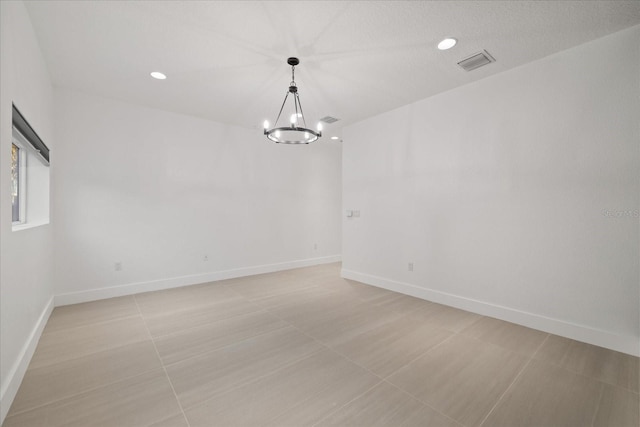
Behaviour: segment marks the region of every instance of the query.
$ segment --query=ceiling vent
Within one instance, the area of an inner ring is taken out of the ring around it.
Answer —
[[[338,121],[340,119],[330,116],[326,116],[322,118],[321,117],[320,121],[329,124],[334,123]]]
[[[466,71],[470,71],[496,61],[485,49],[481,52],[473,55],[457,63]]]

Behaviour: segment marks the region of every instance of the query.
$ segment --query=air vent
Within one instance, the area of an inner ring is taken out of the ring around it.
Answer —
[[[473,55],[459,62],[458,61],[458,65],[467,71],[470,71],[496,61],[485,49],[481,52]]]
[[[322,118],[319,120],[328,124],[330,124],[338,121],[340,119],[330,116],[326,116]]]

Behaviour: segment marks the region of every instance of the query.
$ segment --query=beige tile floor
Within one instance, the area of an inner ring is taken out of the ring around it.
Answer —
[[[638,358],[339,278],[340,264],[331,264],[56,308],[51,316],[4,426],[106,426],[110,427],[143,426],[428,426],[638,426]]]

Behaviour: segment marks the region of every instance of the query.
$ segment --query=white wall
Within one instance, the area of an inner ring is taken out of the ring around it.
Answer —
[[[343,208],[361,210],[361,218],[343,218],[343,272],[344,276],[626,352],[639,355],[639,308],[640,110],[640,27],[635,27],[349,126],[345,131],[343,151]],[[407,263],[413,262],[415,271],[408,272]]]
[[[52,309],[53,284],[52,275],[52,226],[47,225],[15,232],[11,230],[10,165],[11,164],[12,102],[16,105],[52,151],[52,169],[55,162],[55,148],[53,140],[52,88],[46,67],[28,15],[22,3],[1,1],[0,6],[0,184],[0,322],[0,424],[6,415],[24,374],[42,329]]]
[[[57,198],[54,203],[56,252],[55,261],[56,305],[223,278],[338,260],[341,248],[341,146],[328,140],[307,146],[282,146],[268,142],[260,129],[252,130],[137,106],[62,89],[55,89],[57,151],[54,190]],[[115,262],[122,262],[122,271],[114,271]]]

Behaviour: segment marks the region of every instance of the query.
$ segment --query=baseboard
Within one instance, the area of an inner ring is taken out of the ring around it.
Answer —
[[[467,298],[410,284],[345,269],[341,269],[342,277],[419,298],[506,321],[568,338],[636,356],[640,356],[640,343],[637,337],[620,335],[614,333],[539,315],[485,302]]]
[[[220,271],[149,281],[133,283],[123,285],[93,289],[77,292],[55,295],[55,307],[110,298],[146,292],[204,283],[208,282],[267,273],[336,262],[342,260],[340,255],[329,256],[299,260]]]
[[[6,378],[3,378],[3,382],[0,391],[0,425],[3,423],[9,411],[11,405],[16,395],[43,331],[46,324],[54,308],[54,298],[51,297],[42,312],[32,331],[21,350],[18,358],[10,370]]]

